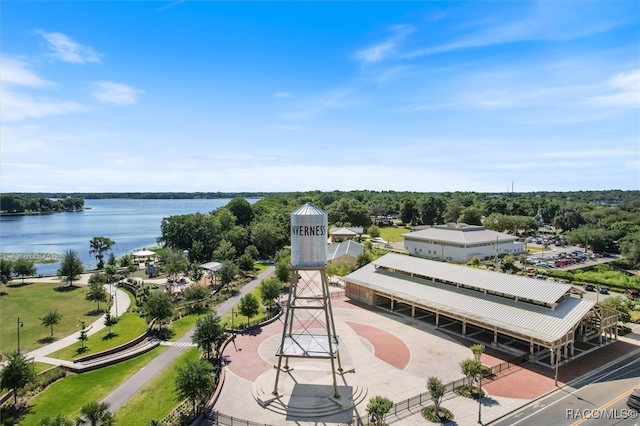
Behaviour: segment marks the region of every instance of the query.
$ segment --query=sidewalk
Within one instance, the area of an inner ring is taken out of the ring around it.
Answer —
[[[25,353],[26,359],[34,358],[35,361],[56,365],[61,365],[71,363],[67,361],[47,357],[46,355],[50,354],[78,342],[80,331],[55,341],[38,349]],[[120,316],[128,310],[130,305],[129,295],[124,291],[112,286],[112,291],[115,291],[116,298],[110,309],[111,316]],[[87,334],[90,336],[107,327],[104,325],[105,315],[102,315],[89,325],[90,329]],[[74,282],[74,284],[87,285],[90,274],[83,274],[79,280]],[[51,281],[51,278],[36,279],[41,280]],[[109,286],[105,284],[105,290],[109,292]]]

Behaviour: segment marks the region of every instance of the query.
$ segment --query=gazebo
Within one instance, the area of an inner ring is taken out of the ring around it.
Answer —
[[[208,262],[200,265],[201,268],[207,271],[207,277],[211,280],[211,284],[217,284],[217,271],[222,267],[222,263],[211,261],[213,262]]]
[[[149,260],[155,260],[156,258],[156,253],[152,251],[144,249],[132,253],[132,258],[133,256],[134,263],[143,264],[144,264]]]

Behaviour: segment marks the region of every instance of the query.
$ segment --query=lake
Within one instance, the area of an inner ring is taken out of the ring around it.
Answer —
[[[112,199],[86,199],[85,204],[86,210],[78,212],[63,212],[47,214],[11,216],[0,216],[0,253],[52,253],[63,254],[68,248],[76,251],[87,269],[95,269],[96,259],[89,254],[89,241],[96,236],[103,236],[115,241],[112,251],[117,258],[139,249],[159,246],[156,240],[160,235],[160,225],[163,218],[171,216],[198,212],[206,214],[226,205],[231,199],[182,199],[164,200]],[[39,274],[55,274],[60,265],[56,264],[37,265]],[[258,199],[247,199],[252,204]]]

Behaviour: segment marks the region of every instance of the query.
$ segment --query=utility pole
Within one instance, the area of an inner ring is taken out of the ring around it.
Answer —
[[[24,327],[23,326],[23,323],[18,316],[17,321],[17,352],[20,353],[20,328]]]

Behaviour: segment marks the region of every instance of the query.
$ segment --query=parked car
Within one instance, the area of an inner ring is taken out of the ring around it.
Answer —
[[[604,294],[609,294],[609,292],[608,287],[603,286],[599,286],[598,289],[599,293]]]
[[[637,411],[640,411],[640,389],[635,389],[629,396],[627,400],[627,406]]]
[[[587,283],[585,284],[584,285],[584,290],[589,291],[595,291],[595,288],[593,284]]]
[[[638,290],[632,289],[628,289],[625,291],[625,295],[633,299],[636,299],[640,297],[640,293]]]

